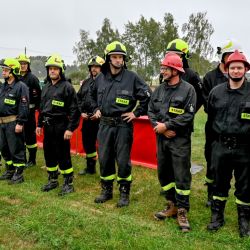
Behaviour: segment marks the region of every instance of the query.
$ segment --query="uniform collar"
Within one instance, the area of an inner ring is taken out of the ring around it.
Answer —
[[[15,80],[10,84],[8,84],[6,80],[4,83],[4,87],[7,88],[5,87],[12,88],[15,86],[16,82],[16,80]]]
[[[180,80],[177,84],[173,85],[169,85],[168,82],[164,82],[165,89],[174,89],[179,87],[182,82],[181,78]]]
[[[49,81],[50,86],[52,86],[58,88],[61,84],[63,81],[61,78],[54,86],[52,83],[52,81]]]
[[[246,90],[245,90],[247,86],[247,84],[250,84],[245,80],[241,86],[240,88],[236,89],[231,89],[229,85],[229,80],[227,83],[227,90],[230,92],[236,92],[242,95],[244,95],[246,92]]]
[[[125,71],[124,67],[117,75],[113,76],[112,75],[109,71],[107,74],[107,78],[110,80],[114,79],[116,81],[121,82],[123,75]]]

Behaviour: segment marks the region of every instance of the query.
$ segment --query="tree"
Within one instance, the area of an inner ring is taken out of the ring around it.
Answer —
[[[174,22],[174,18],[172,14],[168,13],[165,13],[162,25],[161,26],[161,33],[160,42],[162,54],[162,59],[165,55],[168,43],[173,40],[179,37],[178,32],[178,25]]]
[[[210,40],[211,36],[214,32],[214,29],[206,17],[207,12],[199,12],[196,14],[190,14],[188,23],[184,23],[182,27],[182,31],[184,35],[182,40],[184,40],[189,44],[190,50],[193,53],[197,55],[192,57],[198,61],[193,62],[193,63],[195,70],[202,74],[204,74],[207,70],[207,64],[205,67],[204,62],[204,60],[209,60],[213,52],[213,48],[210,44]]]
[[[91,50],[92,46],[91,41],[89,37],[89,33],[88,32],[84,30],[80,30],[80,41],[76,42],[74,47],[73,48],[73,53],[76,54],[77,58],[77,64],[79,65],[87,62],[87,60],[91,57],[92,49]]]
[[[105,48],[108,44],[115,40],[119,40],[120,36],[118,30],[114,30],[112,29],[110,20],[107,18],[105,18],[102,25],[101,29],[96,32],[97,37],[96,40],[92,39],[89,38],[89,34],[87,31],[81,30],[80,31],[80,41],[76,43],[74,47],[73,46],[73,51],[77,56],[78,63],[79,65],[84,64],[86,64],[90,58],[96,55],[103,57]]]

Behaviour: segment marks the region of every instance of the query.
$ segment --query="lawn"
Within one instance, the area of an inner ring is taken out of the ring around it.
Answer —
[[[47,175],[44,167],[43,152],[39,149],[37,166],[25,171],[25,182],[19,185],[9,186],[4,180],[0,184],[0,249],[106,249],[176,249],[188,250],[195,249],[224,249],[250,249],[250,239],[239,239],[236,209],[232,190],[226,209],[226,225],[216,233],[207,232],[206,225],[210,219],[210,210],[204,206],[206,197],[204,182],[205,169],[193,176],[191,199],[191,209],[189,215],[192,231],[186,234],[180,232],[174,219],[163,221],[155,221],[153,214],[164,206],[165,202],[163,197],[159,195],[160,188],[157,178],[156,170],[134,166],[133,171],[134,179],[131,192],[131,206],[124,208],[116,208],[116,203],[118,199],[118,186],[114,185],[114,199],[104,204],[96,204],[92,201],[100,192],[98,175],[81,177],[76,174],[84,165],[84,159],[80,156],[73,156],[72,158],[76,173],[74,183],[76,192],[64,197],[58,197],[59,188],[48,193],[41,192],[40,188],[47,180]],[[193,135],[192,158],[194,163],[205,166],[203,154],[205,114],[200,110],[195,121],[195,131]],[[62,185],[62,177],[60,176],[60,182]]]

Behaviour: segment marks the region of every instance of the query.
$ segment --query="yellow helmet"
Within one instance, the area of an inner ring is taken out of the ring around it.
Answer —
[[[30,57],[24,54],[19,54],[17,58],[16,59],[20,62],[25,62],[30,64]]]
[[[125,45],[124,45],[121,43],[117,41],[115,41],[111,43],[106,46],[105,53],[105,57],[113,54],[120,54],[125,56],[127,55],[127,51]]]
[[[95,65],[96,66],[103,66],[101,65],[105,63],[104,59],[99,56],[95,56],[91,58],[88,63],[88,67]]]
[[[59,54],[52,54],[47,60],[46,64],[45,62],[45,67],[47,68],[51,66],[54,66],[59,68],[63,71],[61,72],[64,73],[65,67],[64,61],[63,60]]]
[[[6,58],[3,63],[0,64],[0,65],[2,68],[6,68],[10,69],[13,74],[17,76],[18,75],[20,74],[20,64],[17,59],[11,58]]]
[[[189,47],[187,43],[181,39],[174,39],[173,41],[169,42],[167,48],[167,52],[173,52],[177,54],[181,54],[185,56],[187,59],[189,56],[188,51],[189,53]]]

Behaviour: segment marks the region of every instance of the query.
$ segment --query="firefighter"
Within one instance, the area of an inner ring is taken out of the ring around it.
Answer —
[[[189,48],[188,44],[184,41],[181,39],[176,39],[168,43],[166,52],[173,52],[177,54],[181,57],[183,64],[183,66],[185,73],[182,74],[181,77],[183,80],[191,84],[195,89],[197,98],[196,107],[196,113],[202,105],[203,103],[202,91],[201,84],[201,80],[198,74],[199,73],[194,72],[189,66],[188,61],[190,59]]]
[[[27,123],[25,123],[24,130],[26,147],[28,150],[29,154],[29,158],[26,164],[26,167],[31,167],[35,165],[36,165],[37,142],[36,137],[36,132],[35,134],[36,126],[35,111],[39,108],[40,104],[41,94],[41,90],[38,79],[35,75],[31,73],[30,64],[30,59],[27,55],[23,54],[20,54],[17,58],[21,66],[21,78],[20,80],[26,84],[29,89],[29,98],[30,102],[29,107],[29,115]]]
[[[113,198],[113,183],[116,177],[116,172],[115,163],[116,161],[118,166],[117,181],[119,185],[120,197],[116,207],[123,207],[129,205],[129,197],[131,184],[132,180],[130,155],[131,151],[133,136],[133,125],[132,121],[136,118],[147,113],[147,108],[151,92],[150,88],[146,84],[137,74],[131,71],[127,70],[126,63],[127,54],[126,47],[117,40],[107,45],[105,52],[105,62],[102,66],[102,72],[96,78],[94,82],[91,86],[91,97],[96,106],[95,113],[96,118],[101,117],[100,121],[100,125],[98,133],[98,154],[100,166],[100,170],[101,186],[102,190],[100,195],[95,200],[96,203],[103,203]],[[137,105],[137,100],[140,103]]]
[[[48,82],[43,88],[40,108],[40,112],[38,120],[38,127],[35,129],[38,136],[42,134],[42,128],[44,128],[44,140],[43,144],[44,150],[44,154],[48,175],[48,183],[42,186],[41,190],[47,192],[58,187],[58,166],[64,178],[64,183],[60,192],[59,195],[64,195],[74,191],[73,182],[73,170],[70,153],[70,140],[72,137],[73,131],[78,127],[80,114],[78,110],[76,93],[73,87],[69,82],[65,80],[64,71],[64,65],[61,56],[57,54],[53,54],[48,59],[45,65],[47,72],[47,76]]]
[[[97,134],[99,126],[99,119],[95,119],[93,107],[91,105],[91,101],[89,91],[90,86],[94,80],[101,71],[101,67],[105,60],[97,55],[89,60],[88,65],[89,70],[90,74],[89,78],[83,81],[80,89],[77,94],[79,110],[83,119],[82,130],[82,141],[86,154],[86,168],[80,171],[79,174],[82,175],[88,174],[92,174],[96,173],[96,159],[97,155],[96,148],[96,144]]]
[[[232,40],[227,40],[217,48],[217,54],[220,60],[220,62],[215,69],[210,71],[204,76],[203,81],[202,90],[204,102],[204,109],[207,114],[207,103],[209,94],[212,89],[216,86],[227,81],[228,77],[227,72],[225,68],[225,65],[227,61],[229,56],[237,49],[241,52],[241,46]],[[205,135],[206,139],[205,146],[205,157],[207,164],[207,170],[205,180],[205,184],[207,187],[207,199],[206,206],[210,208],[213,194],[213,184],[214,180],[213,173],[211,165],[211,145],[213,141],[213,136],[212,132],[209,128],[206,121],[205,130]]]
[[[0,87],[0,149],[2,156],[6,162],[6,170],[0,178],[0,180],[9,180],[9,184],[15,184],[24,182],[23,171],[25,164],[25,156],[24,133],[24,123],[28,121],[29,105],[28,87],[22,82],[17,79],[20,72],[20,64],[16,59],[10,58],[6,58],[0,66],[2,67],[2,75],[5,81]]]
[[[210,93],[208,101],[208,124],[213,129],[215,139],[212,145],[211,163],[214,169],[214,186],[213,199],[211,207],[211,221],[207,228],[211,231],[216,231],[225,224],[224,211],[230,187],[230,182],[234,172],[235,182],[235,194],[238,213],[239,232],[241,237],[250,236],[250,181],[249,167],[250,163],[250,88],[250,84],[245,77],[246,72],[250,69],[250,65],[245,56],[237,50],[229,56],[225,68],[227,69],[229,78],[227,82],[221,84],[214,88]]]
[[[161,64],[161,71],[164,81],[159,87],[155,89],[150,101],[148,111],[148,115],[157,137],[157,149],[158,175],[159,181],[167,201],[167,205],[165,209],[159,212],[155,213],[154,217],[158,220],[163,220],[169,217],[177,217],[177,221],[182,232],[189,232],[190,226],[187,215],[189,208],[189,198],[191,182],[191,175],[190,171],[191,165],[191,133],[193,130],[193,123],[196,107],[196,95],[195,90],[192,85],[183,80],[181,76],[184,72],[183,65],[181,58],[173,52],[168,52]]]

